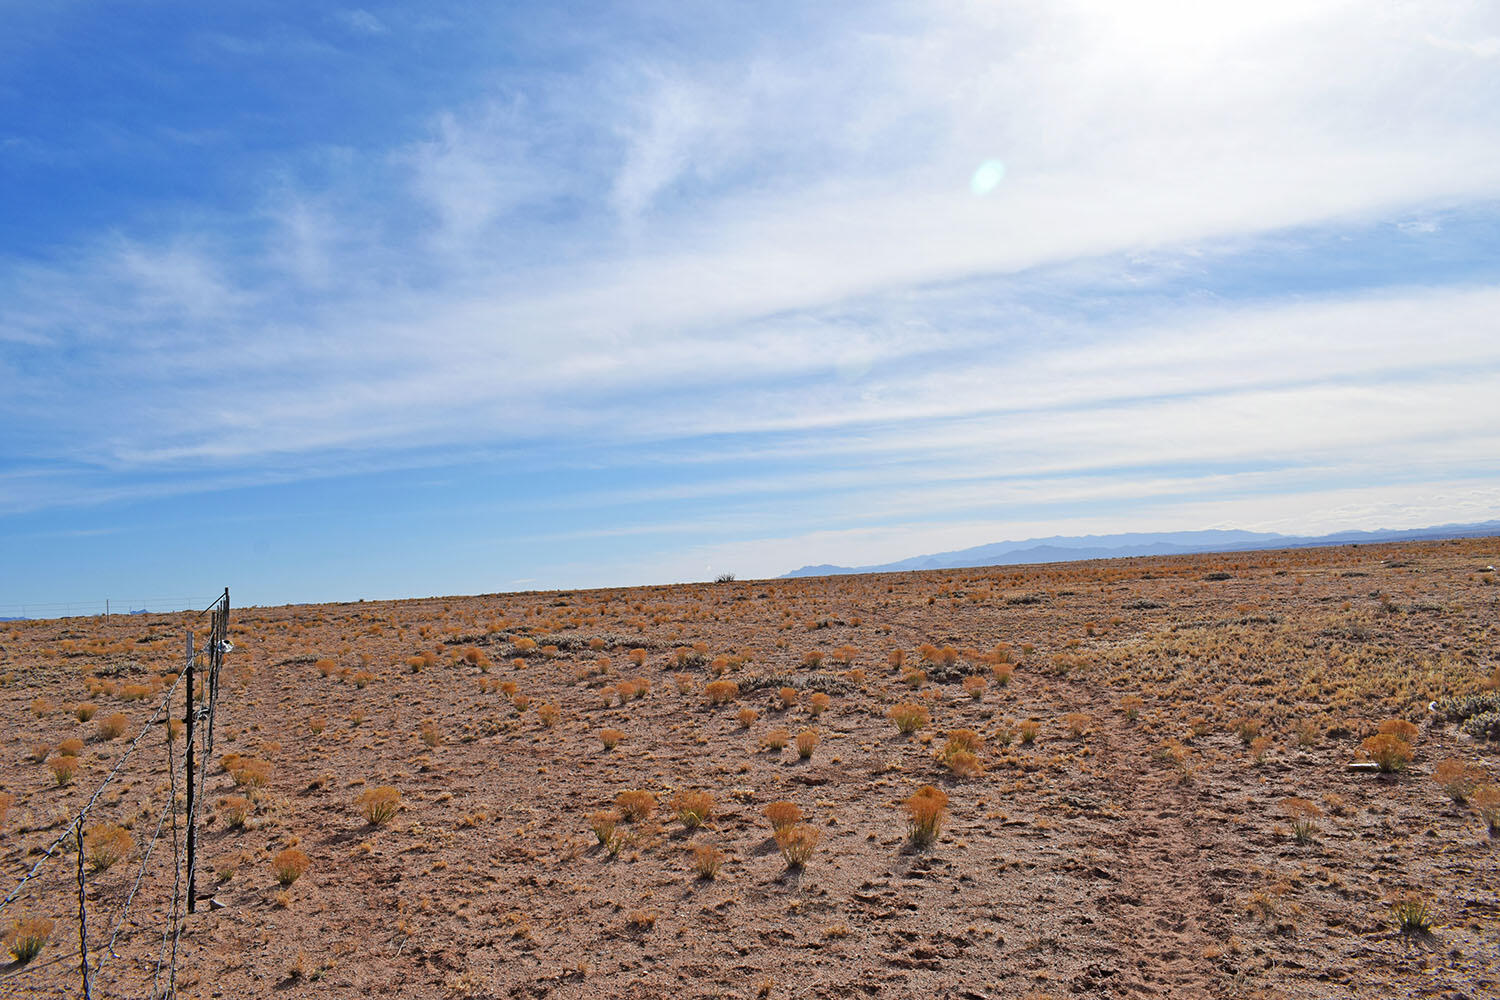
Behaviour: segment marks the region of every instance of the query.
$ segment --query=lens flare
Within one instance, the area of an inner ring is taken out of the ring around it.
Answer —
[[[971,190],[975,196],[983,196],[992,192],[1004,180],[1006,169],[1004,163],[998,160],[991,159],[984,162],[976,169],[971,179]]]

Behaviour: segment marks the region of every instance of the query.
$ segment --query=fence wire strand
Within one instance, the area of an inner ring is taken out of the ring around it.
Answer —
[[[191,886],[191,872],[184,873],[182,831],[178,822],[176,760],[170,706],[188,668],[186,662],[148,719],[62,833],[41,851],[42,855],[0,902],[0,913],[18,899],[29,883],[39,875],[48,862],[67,852],[60,850],[71,835],[77,852],[78,959],[84,1000],[92,1000],[91,972],[95,980],[108,959],[120,957],[115,947],[143,884],[154,850],[170,820],[173,862],[173,883],[170,916],[165,923],[148,997],[155,1000],[165,967],[166,982],[162,998],[175,998],[177,961],[186,920],[184,909],[184,874]],[[136,875],[96,961],[90,967],[87,923],[86,820],[106,788],[117,779],[121,771],[165,711],[168,715],[165,722],[168,781],[168,798],[143,853]],[[190,791],[198,791],[187,819],[187,836],[193,838],[214,745],[214,724],[219,692],[219,673],[228,644],[229,593],[227,589],[204,613],[213,613],[202,709],[194,705],[191,689],[185,698],[185,713],[197,713],[206,723],[202,738],[203,764],[186,775]],[[33,970],[54,964],[46,962],[26,967]],[[69,961],[71,954],[53,960]]]

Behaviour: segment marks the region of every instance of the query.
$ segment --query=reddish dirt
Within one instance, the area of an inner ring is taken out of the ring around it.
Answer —
[[[1498,780],[1497,748],[1435,718],[1430,700],[1479,692],[1497,670],[1497,539],[819,579],[235,610],[215,751],[269,762],[266,786],[245,791],[215,763],[206,796],[199,886],[214,898],[184,923],[176,979],[182,997],[850,997],[1486,997],[1500,995],[1497,847],[1474,808],[1451,802],[1430,775],[1451,757]],[[15,801],[0,824],[0,890],[9,892],[102,781],[161,697],[193,615],[31,622],[0,626],[0,785]],[[89,878],[88,935],[97,996],[147,996],[173,891],[171,825],[143,869],[142,852],[167,801],[165,729],[155,726],[97,803],[89,823],[125,825],[134,845],[120,862]],[[3,915],[52,918],[52,940],[31,964],[0,966],[0,997],[79,995],[76,871],[72,858],[50,860]],[[1351,773],[1364,739],[1390,718],[1417,725],[1412,763],[1394,775]],[[780,798],[795,802],[821,838],[804,869],[787,869],[762,810]],[[937,843],[912,847],[901,803],[924,783],[943,788],[951,804]],[[653,792],[660,809],[601,847],[588,819],[628,788]],[[977,731],[983,775],[960,778],[937,759],[949,730]],[[402,807],[386,826],[371,827],[353,805],[363,790],[396,786]],[[689,831],[667,804],[682,789],[709,790],[716,808],[704,826]],[[821,738],[810,760],[760,747],[767,732],[814,727]],[[1399,933],[1389,902],[1415,892],[1433,911],[1429,933]],[[46,761],[69,736],[85,742],[73,783],[59,787]],[[307,874],[282,890],[269,858],[290,845],[309,855]],[[1295,841],[1282,801],[1296,795],[1316,805],[1312,842]],[[926,706],[931,724],[903,737],[886,712],[905,700]],[[691,844],[715,845],[727,856],[712,882],[692,872]],[[740,697],[716,708],[703,695],[719,657]],[[602,690],[641,676],[651,685],[642,697],[605,708]],[[244,828],[230,830],[222,800],[237,793],[254,801]],[[105,942],[140,870],[146,874],[110,957]],[[887,659],[897,649],[930,677],[914,688]],[[98,721],[118,711],[130,720],[124,738],[101,739]],[[1002,739],[1030,720],[1039,726],[1034,744]],[[807,701],[821,686],[831,705],[814,720]],[[780,707],[782,685],[801,686],[798,706]],[[965,676],[987,680],[977,700],[960,686]],[[605,727],[625,733],[612,752],[599,739]],[[100,708],[86,723],[72,712],[84,700]],[[747,730],[735,718],[747,706],[760,714]],[[944,669],[941,646],[963,654]]]

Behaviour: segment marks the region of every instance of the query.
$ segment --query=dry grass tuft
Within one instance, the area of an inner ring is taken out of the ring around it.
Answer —
[[[117,739],[125,734],[129,725],[128,717],[122,713],[115,713],[97,722],[97,732],[100,739],[106,741]]]
[[[289,847],[275,854],[271,860],[271,866],[279,884],[287,888],[297,881],[310,865],[310,858],[302,851],[294,847]]]
[[[925,726],[929,723],[930,717],[927,709],[914,703],[902,703],[892,707],[887,713],[887,717],[895,724],[899,732],[908,735]]]
[[[33,917],[13,919],[4,937],[5,948],[19,965],[25,965],[34,959],[48,943],[55,924],[51,919]]]
[[[778,800],[770,803],[764,808],[763,813],[771,823],[774,830],[780,830],[800,822],[803,815],[800,809],[795,803],[785,800]]]
[[[625,821],[635,822],[648,818],[654,813],[657,807],[655,795],[648,791],[636,789],[620,791],[616,798],[616,805]]]
[[[394,817],[400,806],[400,791],[393,786],[380,786],[363,792],[356,800],[356,808],[371,826],[382,826]]]
[[[1361,745],[1362,749],[1377,765],[1382,773],[1392,773],[1404,769],[1411,759],[1412,749],[1409,743],[1397,736],[1390,733],[1381,733],[1364,740]]]
[[[922,847],[930,844],[938,838],[948,806],[948,796],[933,785],[923,785],[905,801],[904,806],[909,822],[909,840],[914,846]]]
[[[798,823],[777,829],[773,835],[788,869],[801,869],[811,857],[820,839],[821,832],[816,828],[804,823]]]
[[[96,873],[106,871],[125,856],[133,846],[133,840],[130,834],[122,827],[112,824],[102,824],[86,830],[84,837],[84,854],[92,871]]]
[[[696,828],[710,818],[715,804],[712,794],[705,791],[684,791],[676,794],[672,799],[671,806],[678,819],[689,829]]]
[[[715,879],[725,857],[724,853],[718,848],[710,845],[694,845],[692,849],[694,870],[699,879],[708,880]]]

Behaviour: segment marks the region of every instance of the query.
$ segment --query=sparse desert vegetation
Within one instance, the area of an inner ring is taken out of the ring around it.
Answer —
[[[1483,539],[1095,563],[236,610],[202,815],[200,882],[223,907],[201,908],[184,940],[182,996],[653,996],[688,989],[691,995],[843,997],[858,989],[891,996],[1436,996],[1461,980],[1469,997],[1500,991],[1492,888],[1500,831],[1497,666],[1500,589],[1487,582],[1496,541]],[[0,634],[5,753],[0,754],[0,860],[13,886],[139,734],[144,748],[92,809],[82,848],[101,919],[88,933],[98,947],[155,834],[169,735],[180,767],[181,732],[147,717],[174,677],[187,616],[17,622]],[[77,947],[75,868],[54,864],[2,915],[11,966],[0,971],[0,994],[76,988],[76,962],[49,960]],[[158,938],[127,924],[99,976],[112,995],[142,994]],[[148,914],[170,900],[171,840],[157,846],[135,905]]]

